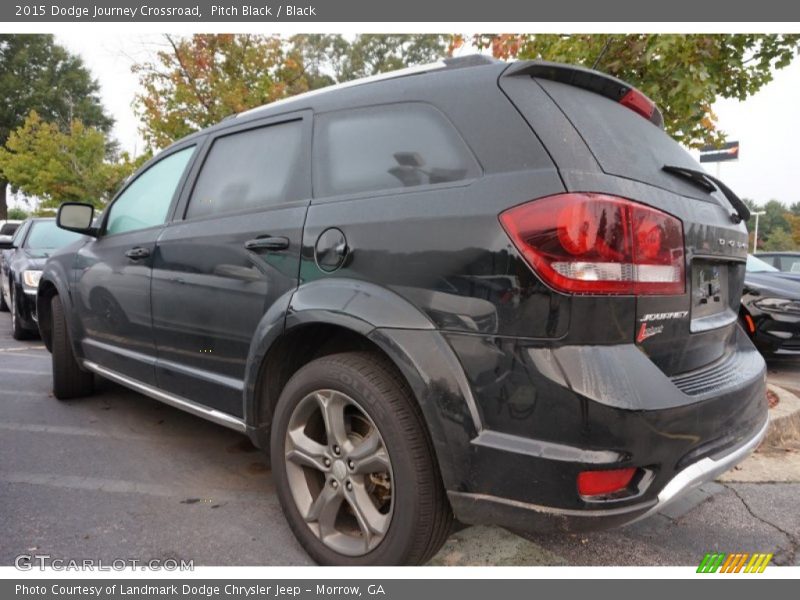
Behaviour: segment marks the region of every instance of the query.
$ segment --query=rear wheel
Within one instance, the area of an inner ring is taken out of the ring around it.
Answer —
[[[51,344],[52,350],[53,393],[56,398],[63,400],[90,395],[93,391],[93,374],[82,369],[75,358],[65,318],[63,307],[58,294],[51,299],[52,334]]]
[[[405,382],[385,362],[370,354],[353,352],[320,358],[304,366],[287,383],[276,406],[271,435],[271,458],[280,501],[293,532],[309,554],[320,564],[352,565],[422,564],[432,557],[449,534],[452,518],[422,415]]]
[[[13,283],[10,288],[10,303],[11,321],[12,337],[16,340],[24,340],[29,338],[31,334],[28,330],[23,327],[20,315],[19,314],[19,307],[14,286]]]

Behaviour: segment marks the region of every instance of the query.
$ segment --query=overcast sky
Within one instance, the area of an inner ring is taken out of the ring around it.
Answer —
[[[787,204],[800,201],[800,186],[796,183],[800,170],[800,75],[800,58],[791,65],[776,73],[774,81],[746,101],[720,100],[712,107],[718,116],[720,127],[728,133],[730,139],[741,142],[740,161],[721,164],[720,175],[740,196],[751,198],[762,204],[773,197]],[[163,40],[160,36],[152,34],[94,34],[88,36],[83,32],[56,34],[57,41],[81,56],[101,86],[103,104],[116,121],[114,134],[124,149],[134,153],[142,152],[143,144],[137,131],[138,123],[131,106],[138,84],[137,77],[131,73],[131,65],[148,57]],[[714,174],[716,166],[708,165],[709,172]]]

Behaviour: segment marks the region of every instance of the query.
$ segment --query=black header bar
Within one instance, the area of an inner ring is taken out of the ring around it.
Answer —
[[[800,22],[800,3],[783,0],[761,0],[757,3],[741,0],[673,0],[664,3],[644,0],[496,0],[320,0],[299,0],[295,2],[222,0],[58,0],[23,2],[19,0],[4,0],[0,5],[0,21],[7,23],[84,22],[346,22],[437,22],[449,31],[448,23],[469,22],[487,26],[492,23],[511,22],[696,22],[704,23],[737,22],[743,23]],[[800,30],[800,26],[790,27],[786,30]]]

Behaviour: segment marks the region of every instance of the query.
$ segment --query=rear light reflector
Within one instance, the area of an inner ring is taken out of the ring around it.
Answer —
[[[580,294],[679,295],[685,292],[684,237],[681,221],[673,216],[627,199],[594,193],[565,193],[536,200],[508,209],[499,215],[500,222],[516,247],[531,267],[552,287],[563,292]]]
[[[578,493],[582,496],[600,496],[609,495],[626,489],[630,484],[637,470],[636,468],[625,468],[621,469],[596,471],[584,471],[580,473],[577,478]]]

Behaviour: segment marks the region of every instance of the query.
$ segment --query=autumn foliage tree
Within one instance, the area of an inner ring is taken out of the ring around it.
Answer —
[[[564,35],[555,34],[509,35],[481,34],[474,37],[473,42],[479,47],[491,50],[494,56],[501,58],[538,59],[576,64],[604,71],[636,86],[656,102],[664,114],[666,130],[681,143],[693,147],[723,142],[725,134],[719,130],[711,105],[718,98],[746,99],[772,80],[774,70],[786,67],[797,54],[800,43],[800,35],[722,34],[635,34],[627,35],[605,34],[586,34]]]
[[[4,147],[0,149],[0,168],[14,188],[29,196],[40,198],[40,208],[55,208],[65,201],[91,202],[99,208],[107,202],[122,182],[138,164],[125,153],[109,152],[107,135],[98,128],[85,125],[82,121],[75,119],[64,130],[55,122],[43,120],[36,111],[32,111],[21,126],[11,132]]]
[[[227,116],[289,96],[335,83],[428,61],[446,55],[449,35],[361,35],[349,40],[339,35],[299,35],[288,38],[275,35],[235,34],[197,34],[190,37],[165,36],[165,43],[152,60],[135,65],[134,72],[138,74],[142,89],[135,98],[135,106],[142,123],[141,131],[150,148],[159,149],[188,134],[218,122]]]
[[[281,37],[246,34],[198,34],[187,38],[165,35],[166,48],[157,52],[154,60],[134,65],[134,72],[138,73],[142,89],[136,96],[135,105],[143,124],[141,131],[148,145],[154,148],[162,148],[178,138],[215,123],[232,114],[306,90],[301,74],[301,66],[286,53]]]

